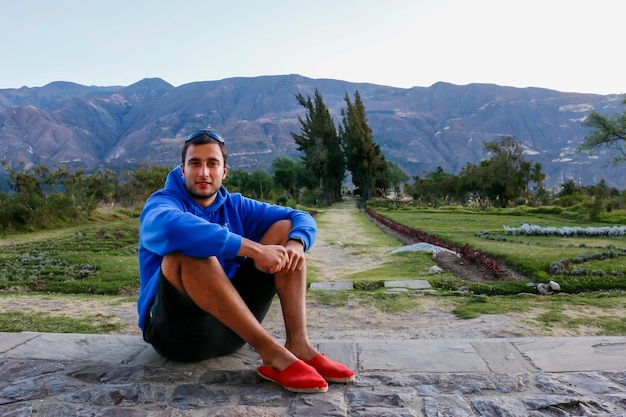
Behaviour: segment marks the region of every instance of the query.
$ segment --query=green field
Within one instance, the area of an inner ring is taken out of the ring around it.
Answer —
[[[37,234],[41,238],[34,240],[28,239],[28,235],[14,243],[5,243],[13,239],[4,239],[0,256],[0,290],[15,292],[46,292],[84,294],[100,294],[115,295],[138,284],[137,248],[138,238],[138,219],[130,219],[121,221],[99,223],[94,225],[64,230],[47,238]]]
[[[463,210],[429,209],[385,209],[377,208],[375,212],[399,224],[424,232],[456,247],[467,245],[491,257],[501,260],[503,264],[523,274],[529,281],[540,282],[557,281],[565,292],[574,293],[588,291],[626,290],[626,236],[616,237],[602,236],[598,237],[526,236],[505,235],[505,226],[516,228],[524,224],[532,224],[544,227],[562,227],[602,228],[608,225],[563,219],[559,215],[543,214],[519,214],[504,210],[496,212],[487,212]],[[550,273],[551,267],[556,261],[563,265],[559,274]],[[494,285],[498,285],[498,280],[494,278]],[[511,292],[520,289],[514,287]]]

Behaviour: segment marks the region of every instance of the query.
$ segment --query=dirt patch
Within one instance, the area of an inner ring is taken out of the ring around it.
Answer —
[[[443,269],[450,272],[457,277],[472,282],[478,282],[493,281],[494,279],[503,280],[522,280],[527,278],[510,269],[503,265],[500,265],[500,273],[495,277],[491,270],[484,266],[467,260],[456,254],[448,252],[440,252],[433,256],[434,262]]]

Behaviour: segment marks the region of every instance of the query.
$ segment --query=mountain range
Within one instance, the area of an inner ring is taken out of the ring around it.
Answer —
[[[88,86],[59,81],[40,87],[24,87],[17,89],[0,89],[0,157],[16,167],[22,164],[27,168],[38,165],[97,168],[108,167],[113,169],[146,163],[170,166],[180,163],[180,149],[186,135],[195,129],[212,128],[224,136],[229,150],[228,163],[232,169],[269,170],[274,157],[297,158],[300,154],[289,132],[300,132],[299,117],[306,117],[306,111],[295,98],[298,93],[312,98],[318,89],[338,127],[347,94],[353,102],[355,91],[360,94],[375,141],[388,159],[397,163],[410,176],[421,176],[440,167],[455,175],[468,163],[476,163],[485,158],[484,142],[498,140],[505,135],[513,136],[522,143],[527,160],[541,163],[549,187],[571,179],[586,186],[604,179],[609,186],[626,189],[626,165],[606,166],[607,154],[576,153],[576,149],[591,132],[581,124],[589,112],[595,110],[608,116],[624,111],[621,95],[604,95],[564,92],[540,88],[518,88],[486,84],[457,85],[441,82],[428,87],[401,88],[328,79],[313,79],[297,75],[277,75],[194,82],[176,87],[159,78],[144,79],[129,86]]]

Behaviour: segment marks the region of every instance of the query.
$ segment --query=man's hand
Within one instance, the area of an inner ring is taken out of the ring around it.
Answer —
[[[302,270],[306,262],[303,245],[296,241],[288,241],[285,246],[281,245],[266,245],[254,242],[244,238],[238,255],[250,257],[254,260],[257,269],[272,274],[279,272],[289,272]]]
[[[286,251],[286,258],[281,258],[281,262],[272,266],[268,267],[267,271],[271,274],[282,272],[287,272],[300,271],[304,267],[306,260],[302,244],[296,241],[291,241],[290,239],[284,247],[280,245],[262,245],[268,248],[278,246]],[[255,261],[255,262],[259,268],[259,263]]]
[[[259,270],[273,274],[284,269],[286,264],[289,262],[289,256],[285,247],[281,245],[267,245],[259,244],[258,253],[253,258],[256,266]]]
[[[306,259],[303,245],[299,242],[294,240],[288,240],[285,246],[289,257],[289,261],[285,268],[285,271],[298,271],[302,270],[306,263]]]

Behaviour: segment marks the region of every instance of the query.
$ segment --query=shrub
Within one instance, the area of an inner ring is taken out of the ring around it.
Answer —
[[[595,253],[589,256],[581,254],[571,259],[564,259],[552,262],[548,268],[548,273],[552,275],[573,275],[578,276],[590,274],[596,276],[600,276],[605,275],[605,271],[597,269],[589,273],[583,268],[577,267],[568,272],[567,269],[571,264],[581,264],[589,261],[596,260],[596,261],[616,258],[622,256],[626,256],[626,251],[616,251],[612,249],[604,252]]]
[[[567,270],[565,266],[559,261],[554,261],[549,264],[548,272],[552,275],[562,275],[567,273]]]
[[[533,214],[556,214],[556,215],[560,214],[564,211],[561,207],[555,206],[541,206],[539,207],[533,208],[528,210],[528,213]]]
[[[621,237],[626,235],[626,226],[585,227],[573,227],[569,226],[557,228],[558,227],[545,227],[533,224],[524,223],[521,227],[511,227],[504,225],[503,227],[506,235],[545,236],[576,237],[582,236],[587,237]]]

